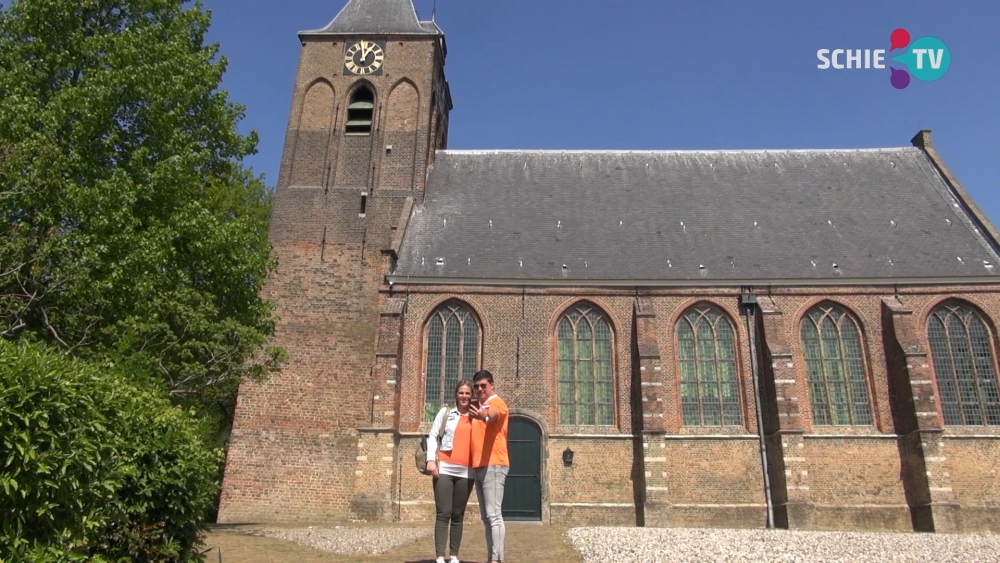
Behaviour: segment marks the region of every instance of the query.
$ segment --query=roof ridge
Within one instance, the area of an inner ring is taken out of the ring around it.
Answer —
[[[448,155],[514,154],[659,154],[737,154],[802,153],[836,153],[920,151],[914,147],[908,146],[900,147],[852,148],[842,148],[782,149],[705,149],[683,150],[642,150],[620,149],[597,149],[593,150],[583,149],[445,149],[436,152]]]

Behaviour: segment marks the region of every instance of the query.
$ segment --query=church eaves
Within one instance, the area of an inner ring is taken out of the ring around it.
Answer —
[[[996,283],[1000,256],[923,151],[910,147],[861,150],[711,151],[632,152],[626,151],[440,151],[429,176],[423,205],[414,209],[401,246],[397,266],[389,279],[398,283],[451,283],[517,285],[715,285],[774,283],[784,285],[936,283],[946,280]]]
[[[441,35],[440,29],[432,22],[419,22],[412,0],[350,0],[347,4],[327,26],[322,29],[303,31],[298,35],[348,35],[371,34],[402,35]]]

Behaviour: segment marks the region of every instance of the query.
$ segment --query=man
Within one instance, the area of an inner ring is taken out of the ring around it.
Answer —
[[[476,477],[476,490],[485,532],[489,562],[498,563],[504,559],[505,526],[501,512],[502,508],[505,480],[509,470],[507,442],[509,409],[506,403],[495,394],[494,377],[489,371],[483,370],[476,373],[473,378],[474,393],[479,403],[470,405],[469,415],[472,420],[471,458]]]

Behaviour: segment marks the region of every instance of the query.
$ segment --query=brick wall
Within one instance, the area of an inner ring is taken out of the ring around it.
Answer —
[[[881,438],[862,436],[807,435],[802,455],[806,460],[811,498],[817,509],[813,528],[824,529],[906,530],[911,528],[910,516],[899,468],[900,458],[896,437]]]
[[[543,476],[543,487],[547,487],[548,493],[550,522],[563,525],[636,525],[636,513],[633,480],[634,471],[633,442],[632,438],[607,438],[555,437],[548,440],[546,453],[548,474]],[[566,467],[562,460],[562,453],[568,447],[574,451],[573,466]]]
[[[397,463],[401,458],[397,454],[397,446],[395,433],[391,429],[381,430],[361,430],[358,439],[354,481],[354,486],[351,496],[350,513],[352,517],[362,520],[371,521],[393,520],[395,516],[393,508],[397,499],[395,493],[399,470]]]
[[[945,436],[942,451],[945,458],[943,468],[954,492],[955,500],[960,507],[961,529],[971,531],[981,531],[1000,532],[1000,438],[995,433],[977,432],[979,438],[970,432],[965,436]]]
[[[759,527],[766,521],[764,506],[763,481],[757,441],[751,436],[735,433],[730,435],[650,435],[645,442],[645,473],[647,486],[645,514],[647,523],[653,525],[750,527]]]
[[[407,311],[402,348],[400,421],[407,432],[426,428],[422,415],[424,343],[423,323],[436,306],[456,297],[474,309],[483,326],[482,364],[498,377],[498,391],[513,405],[540,413],[553,435],[578,437],[549,440],[547,487],[550,521],[568,523],[625,523],[643,519],[650,525],[761,526],[764,521],[764,495],[746,323],[739,313],[734,289],[645,291],[637,311],[635,293],[601,290],[410,287],[395,295],[406,295]],[[942,287],[926,289],[900,289],[897,294],[877,288],[776,289],[763,299],[767,319],[760,323],[761,375],[773,391],[763,398],[770,455],[775,496],[789,512],[792,528],[910,529],[912,511],[920,502],[920,491],[906,490],[904,465],[907,424],[898,414],[910,391],[909,380],[891,382],[890,368],[912,360],[910,353],[892,344],[899,333],[926,346],[926,318],[933,306],[950,296],[965,299],[990,316],[1000,313],[997,288]],[[675,326],[689,306],[708,301],[728,313],[736,330],[743,417],[742,426],[713,428],[684,427],[680,411]],[[556,377],[554,327],[560,314],[581,299],[597,305],[606,313],[614,329],[617,418],[614,427],[560,427],[554,385]],[[799,331],[802,319],[811,307],[828,300],[841,305],[859,323],[873,422],[867,426],[822,426],[813,421]],[[990,488],[992,444],[1000,442],[1000,429],[983,427],[977,437],[962,437],[961,454],[946,458],[964,467],[957,482],[954,469],[923,485],[927,490]],[[606,449],[617,443],[621,462],[607,466],[592,462],[566,470],[558,457],[564,442],[573,444],[578,460],[590,458],[589,448]],[[642,383],[641,409],[662,416],[644,419],[643,462],[637,465],[633,441],[632,382]],[[973,500],[956,492],[957,504],[970,507],[965,525],[960,520],[953,529],[983,528],[980,512],[994,514],[995,500]],[[914,323],[886,328],[885,301],[891,298],[913,309]],[[940,456],[922,452],[933,445],[926,436],[915,445],[932,465]],[[640,467],[643,490],[637,507],[633,486],[636,467]],[[585,437],[596,434],[618,435],[618,441]],[[943,428],[944,436],[963,430]],[[937,516],[939,530],[946,518]]]
[[[246,383],[241,388],[229,450],[220,514],[220,521],[253,521],[312,520],[338,518],[346,515],[353,488],[357,450],[357,428],[370,421],[371,380],[377,317],[369,314],[376,306],[377,279],[372,265],[360,259],[360,245],[328,245],[324,252],[317,244],[284,243],[274,245],[283,261],[269,282],[265,293],[276,306],[279,319],[275,340],[287,349],[290,358],[283,370],[263,383]]]

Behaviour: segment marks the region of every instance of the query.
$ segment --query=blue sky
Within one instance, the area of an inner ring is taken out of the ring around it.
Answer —
[[[885,1],[876,2],[595,0],[437,0],[437,21],[446,34],[449,49],[446,70],[455,103],[450,122],[449,148],[600,149],[731,149],[904,147],[919,129],[933,129],[935,146],[958,178],[995,225],[1000,223],[1000,73],[998,65],[1000,1]],[[248,107],[243,127],[260,134],[259,153],[248,162],[272,187],[276,181],[300,47],[295,32],[326,26],[347,0],[202,0],[214,17],[209,40],[218,41],[230,64],[224,83],[233,100]],[[912,81],[908,88],[898,91],[889,84],[890,70],[818,70],[817,49],[888,49],[890,32],[903,26],[914,39],[930,34],[948,45],[953,62],[945,77],[935,82]],[[429,19],[434,0],[414,0],[420,19]]]

